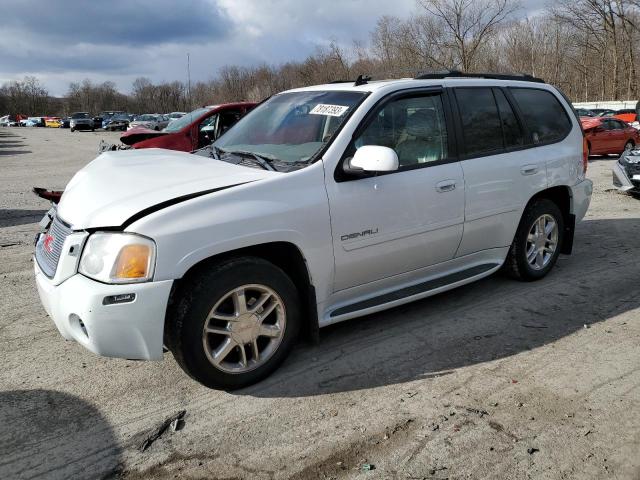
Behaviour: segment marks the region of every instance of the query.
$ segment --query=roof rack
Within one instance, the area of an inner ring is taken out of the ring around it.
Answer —
[[[526,81],[538,83],[546,83],[543,79],[532,76],[528,74],[520,73],[500,74],[496,73],[465,73],[455,70],[444,70],[446,71],[428,72],[422,73],[415,77],[415,79],[425,80],[430,79],[459,78],[477,78],[501,80],[509,80]]]
[[[355,84],[352,86],[358,86],[366,84],[370,81],[371,81],[372,77],[370,76],[359,75],[356,80],[335,80],[328,83],[332,84],[347,83],[351,83]]]

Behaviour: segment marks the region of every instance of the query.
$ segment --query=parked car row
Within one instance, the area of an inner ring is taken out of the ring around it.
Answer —
[[[171,122],[180,118],[186,114],[185,112],[172,112],[168,114],[149,114],[137,115],[121,111],[104,111],[93,117],[87,112],[76,112],[66,117],[51,116],[29,117],[22,115],[7,115],[0,117],[0,127],[39,127],[62,128],[70,128],[72,132],[78,130],[94,130],[102,128],[108,131],[122,131],[139,126],[158,131],[162,130]]]

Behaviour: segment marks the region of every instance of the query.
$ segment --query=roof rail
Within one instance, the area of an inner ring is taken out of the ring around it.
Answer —
[[[446,71],[429,72],[421,73],[414,78],[423,80],[428,79],[460,78],[479,78],[501,80],[509,80],[526,81],[538,83],[546,83],[543,79],[531,76],[530,74],[519,73],[501,74],[497,73],[465,73],[455,70],[444,70]]]
[[[331,84],[351,83],[355,84],[352,86],[358,86],[366,84],[370,81],[371,81],[372,77],[370,76],[359,75],[356,80],[335,80],[328,83]]]

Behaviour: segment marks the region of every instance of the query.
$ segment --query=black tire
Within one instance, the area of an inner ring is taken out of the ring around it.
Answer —
[[[76,131],[74,130],[76,129],[72,128],[70,130],[72,133]]]
[[[292,349],[300,330],[301,322],[298,292],[290,278],[279,268],[271,263],[256,257],[242,257],[225,261],[186,280],[177,293],[176,301],[168,316],[166,343],[180,367],[191,377],[207,387],[228,390],[238,389],[259,382],[275,371],[288,355]],[[283,335],[277,348],[264,363],[250,371],[239,373],[226,372],[218,368],[208,359],[203,342],[203,329],[209,313],[216,303],[234,289],[247,284],[258,284],[266,286],[276,292],[284,305],[286,322]]]
[[[562,213],[557,205],[552,201],[548,199],[537,199],[527,207],[522,217],[505,262],[504,270],[509,276],[522,281],[533,281],[541,279],[548,274],[555,264],[561,250],[564,237],[564,219]],[[555,220],[558,230],[558,239],[555,250],[546,265],[540,269],[534,269],[529,263],[527,259],[527,238],[537,219],[546,214],[551,216]]]

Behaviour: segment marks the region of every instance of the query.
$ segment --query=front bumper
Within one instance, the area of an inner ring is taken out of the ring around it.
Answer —
[[[593,190],[593,184],[591,180],[586,179],[571,187],[572,203],[572,213],[575,217],[576,222],[582,221],[589,207]]]
[[[612,169],[613,181],[613,185],[620,191],[627,192],[631,191],[640,192],[640,175],[634,175],[630,177],[625,169],[623,165],[616,161]]]
[[[60,333],[65,339],[76,341],[94,353],[104,356],[132,359],[159,360],[163,358],[163,334],[166,309],[173,280],[124,285],[112,285],[100,283],[78,274],[72,276],[59,285],[55,285],[43,274],[34,257],[35,278],[40,299],[47,313],[53,320]],[[136,298],[132,302],[108,305],[103,304],[104,297],[134,293]]]

